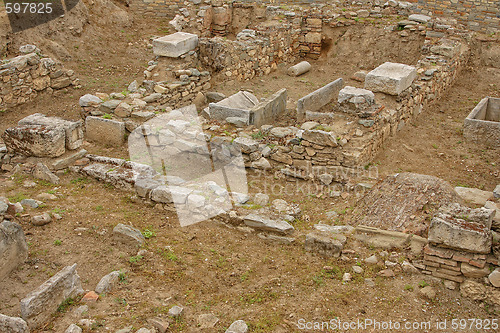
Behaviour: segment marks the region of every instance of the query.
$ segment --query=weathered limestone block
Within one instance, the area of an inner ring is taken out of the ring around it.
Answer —
[[[245,91],[239,91],[239,92],[228,97],[219,102],[209,104],[209,110],[210,118],[216,120],[225,120],[229,117],[237,117],[247,119],[247,125],[250,120],[250,110],[254,107],[260,103],[256,96],[249,92]]]
[[[428,236],[429,242],[442,246],[460,250],[464,250],[468,252],[488,254],[491,250],[492,241],[492,237],[490,229],[494,211],[486,208],[472,209],[455,204],[442,207],[433,218],[429,227]]]
[[[346,242],[346,238],[344,235],[321,231],[314,231],[306,235],[305,246],[306,251],[318,253],[324,256],[331,257],[339,257],[344,246]]]
[[[0,332],[17,333],[29,333],[30,331],[26,322],[21,318],[15,317],[11,317],[1,314],[0,315]]]
[[[285,88],[283,88],[262,102],[253,107],[250,111],[250,115],[249,124],[253,124],[257,127],[267,124],[272,124],[278,117],[284,113],[286,109],[287,91]]]
[[[364,109],[374,104],[375,102],[375,97],[373,93],[369,90],[354,87],[350,86],[345,86],[339,93],[338,99],[338,103],[341,104],[341,107],[346,109],[356,111],[360,109]]]
[[[402,249],[407,247],[410,243],[411,237],[413,235],[400,232],[380,229],[372,227],[360,225],[356,227],[355,232],[354,238],[376,248],[384,248],[388,249],[393,248],[398,248]]]
[[[271,220],[255,214],[249,214],[244,218],[244,222],[247,226],[261,230],[277,232],[277,233],[286,234],[290,233],[295,229],[291,225],[284,221],[278,220]]]
[[[145,238],[139,230],[130,226],[126,225],[120,223],[114,227],[113,232],[113,239],[121,243],[123,243],[132,247],[136,247],[141,245],[145,242]]]
[[[38,327],[50,320],[51,316],[62,302],[68,298],[77,296],[82,294],[83,290],[80,282],[80,278],[76,270],[77,264],[66,267],[44,283],[34,291],[28,294],[25,298],[21,300],[21,317],[26,320],[30,327]]]
[[[116,145],[120,145],[124,143],[125,139],[125,124],[119,121],[92,116],[87,117],[85,122],[86,128],[86,134],[89,139],[98,142],[105,144]]]
[[[500,147],[500,98],[487,97],[482,99],[464,120],[464,129],[463,134],[466,139],[479,144],[496,148]]]
[[[27,156],[46,157],[57,157],[65,154],[66,138],[65,130],[62,128],[52,127],[40,125],[23,125],[21,126],[13,127],[6,129],[2,137],[7,147],[8,151],[13,153]]]
[[[119,280],[120,275],[120,271],[113,271],[102,278],[98,284],[95,289],[96,294],[101,294],[110,292]]]
[[[311,93],[305,96],[298,100],[297,105],[297,117],[299,121],[304,119],[307,111],[316,111],[320,109],[325,105],[329,103],[333,100],[338,98],[338,93],[342,88],[344,83],[342,78],[340,78]]]
[[[336,147],[338,145],[336,136],[333,132],[329,132],[321,130],[305,130],[302,134],[302,139],[306,140],[319,145],[324,146]]]
[[[237,137],[233,142],[233,143],[236,147],[240,148],[243,153],[249,154],[258,150],[259,146],[258,142],[252,139],[245,137]]]
[[[65,129],[66,139],[66,148],[69,150],[73,150],[79,148],[83,143],[84,138],[83,131],[83,125],[82,121],[72,121],[66,120],[56,117],[47,117],[40,113],[36,113],[22,119],[18,123],[18,125],[36,125],[51,126]]]
[[[8,221],[3,221],[0,225],[0,279],[2,279],[26,260],[28,256],[28,246],[26,242],[25,236],[21,226],[16,223]]]
[[[184,32],[177,32],[170,35],[155,39],[154,38],[152,42],[153,46],[153,51],[155,55],[170,57],[176,58],[194,49],[198,46],[198,36],[196,35]]]
[[[376,92],[382,92],[391,95],[398,95],[410,86],[417,75],[415,67],[397,63],[385,62],[385,63],[371,71],[366,75],[364,88]]]

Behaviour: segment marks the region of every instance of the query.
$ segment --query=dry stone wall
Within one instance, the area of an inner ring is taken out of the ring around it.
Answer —
[[[79,82],[74,73],[74,71],[63,68],[61,63],[50,58],[43,56],[35,46],[31,45],[27,45],[20,48],[26,53],[11,59],[6,60],[1,62],[0,69],[0,108],[13,107],[30,101],[36,98],[42,92],[52,93],[54,90],[58,90],[73,86],[77,86]]]
[[[496,0],[418,0],[418,11],[426,13],[431,13],[440,16],[449,16],[454,18],[469,29],[479,31],[489,31],[494,32],[500,30],[500,2]]]

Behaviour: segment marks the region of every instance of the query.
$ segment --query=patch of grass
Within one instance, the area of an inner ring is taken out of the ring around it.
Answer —
[[[420,288],[423,288],[430,285],[424,280],[423,280],[421,281],[420,281],[418,285],[419,285]]]
[[[61,246],[62,245],[62,241],[58,239],[57,238],[54,242],[54,245],[57,246]]]
[[[327,132],[333,131],[332,130],[332,128],[328,126],[320,125],[316,127],[315,130],[321,130]]]
[[[180,259],[174,253],[171,249],[161,249],[157,251],[162,257],[168,260],[176,262]]]
[[[21,201],[29,198],[23,193],[18,193],[13,196],[9,197],[9,201],[12,203],[20,202]]]
[[[112,119],[112,115],[107,113],[105,113],[102,117],[102,118],[107,119]]]
[[[248,280],[251,270],[247,271],[240,276],[240,281],[243,282],[247,280]]]
[[[67,298],[58,306],[57,311],[57,312],[61,313],[65,313],[68,309],[71,306],[77,303],[77,301],[73,298]]]
[[[127,276],[125,272],[121,272],[121,270],[118,276],[118,279],[120,283],[125,283],[129,282],[127,280]]]
[[[258,132],[254,133],[251,134],[251,137],[255,140],[260,140],[267,136],[267,135],[263,133],[263,132],[259,130]]]
[[[405,285],[404,289],[407,291],[412,291],[414,290],[412,285],[406,284],[408,285]]]
[[[129,262],[133,264],[139,263],[143,258],[143,256],[139,255],[135,256],[133,256],[129,258]]]
[[[144,229],[142,232],[143,236],[147,239],[149,239],[156,236],[156,234],[154,230],[148,229]]]
[[[99,205],[95,207],[95,210],[98,211],[103,211],[104,209],[105,208],[101,205]]]
[[[84,177],[79,177],[70,181],[72,185],[73,184],[86,184],[90,182],[90,180],[88,178]]]

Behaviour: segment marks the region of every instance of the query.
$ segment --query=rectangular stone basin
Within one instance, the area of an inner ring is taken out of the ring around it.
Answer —
[[[496,148],[500,147],[500,98],[486,97],[480,101],[467,117],[464,122],[464,137],[468,140]]]

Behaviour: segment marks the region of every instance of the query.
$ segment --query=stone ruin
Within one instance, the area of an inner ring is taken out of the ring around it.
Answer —
[[[73,70],[68,70],[63,67],[62,63],[43,55],[40,50],[34,45],[29,44],[21,47],[19,51],[21,55],[11,59],[2,60],[0,63],[0,110],[8,107],[12,107],[32,101],[41,93],[46,93],[53,94],[71,87],[79,87],[79,81],[76,77]]]
[[[464,121],[464,134],[465,138],[473,142],[485,144],[494,148],[500,147],[500,98],[486,97],[480,101],[467,117]]]

